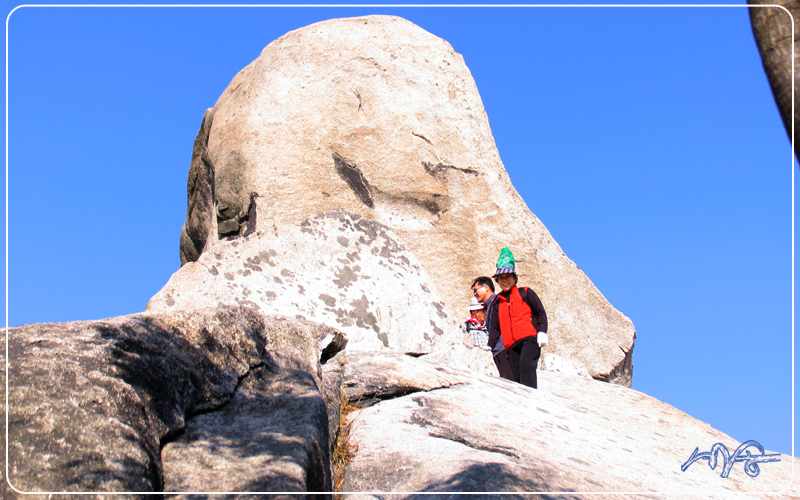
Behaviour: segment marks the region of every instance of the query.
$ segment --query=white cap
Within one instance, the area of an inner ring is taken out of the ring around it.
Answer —
[[[484,308],[484,305],[480,302],[474,297],[472,297],[469,305],[468,310],[480,310]]]

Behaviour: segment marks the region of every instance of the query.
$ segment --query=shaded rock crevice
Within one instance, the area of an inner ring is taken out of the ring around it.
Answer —
[[[446,207],[449,203],[449,198],[443,198],[441,194],[435,193],[413,192],[399,193],[392,193],[375,188],[373,188],[375,201],[383,205],[393,206],[399,208],[408,206],[421,208],[428,212],[433,216],[440,216],[448,211]]]
[[[240,210],[232,216],[226,213],[218,207],[217,211],[218,233],[219,240],[228,240],[240,237],[246,237],[255,232],[257,221],[257,199],[259,195],[255,192],[249,193],[249,200],[247,204],[242,206]]]
[[[471,436],[460,434],[450,429],[438,429],[433,431],[428,432],[428,436],[436,438],[446,439],[463,445],[476,450],[501,454],[514,459],[520,459],[519,455],[515,453],[508,448],[485,445],[479,443],[475,436]],[[412,416],[412,423],[416,423]]]
[[[412,135],[421,139],[427,143],[431,145],[433,145],[433,143],[428,139],[424,136],[415,132],[412,132]]]
[[[441,163],[422,162],[425,172],[432,177],[438,178],[447,171],[450,170],[464,173],[469,175],[478,176],[480,173],[476,170],[468,168],[463,168]]]
[[[620,385],[627,387],[630,387],[632,382],[633,360],[633,345],[631,345],[630,349],[626,350],[621,347],[619,348],[624,354],[624,358],[607,374],[600,374],[593,377],[593,379]],[[634,333],[634,341],[635,339],[635,331]]]
[[[344,158],[335,151],[332,155],[334,163],[335,169],[340,178],[345,181],[350,188],[363,203],[370,208],[374,208],[374,203],[372,195],[372,187],[367,181],[362,172],[356,164]]]
[[[164,315],[140,314],[98,321],[28,325],[9,331],[9,357],[13,360],[9,374],[9,466],[13,473],[9,479],[23,491],[161,491],[164,477],[160,453],[162,440],[171,438],[183,429],[187,414],[220,406],[230,399],[239,379],[260,361],[260,352],[264,347],[261,316],[247,309],[223,308],[212,311]],[[64,397],[64,388],[69,388],[70,397]]]
[[[286,492],[331,491],[332,483],[329,426],[326,406],[314,376],[303,369],[291,368],[293,361],[282,353],[272,352],[267,363],[249,373],[231,401],[219,410],[195,416],[186,422],[186,431],[162,450],[166,480],[165,491],[281,491]]]
[[[208,238],[216,232],[215,200],[215,170],[208,151],[208,141],[214,115],[214,111],[211,107],[204,114],[199,131],[194,142],[190,167],[187,182],[187,210],[186,221],[181,230],[180,243],[179,247],[180,253],[181,265],[196,261],[209,243],[214,244]]]

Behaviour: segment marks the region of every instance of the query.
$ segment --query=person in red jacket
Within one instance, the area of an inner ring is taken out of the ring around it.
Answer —
[[[501,338],[507,353],[514,381],[530,387],[537,388],[537,367],[542,347],[548,342],[547,333],[547,317],[543,304],[534,291],[526,287],[518,288],[514,257],[508,247],[502,249],[494,277],[501,289],[492,305],[491,323],[489,327],[489,345]]]

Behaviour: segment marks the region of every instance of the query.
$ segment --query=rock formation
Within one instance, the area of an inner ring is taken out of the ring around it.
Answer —
[[[440,295],[448,316],[462,316],[472,278],[491,273],[500,248],[510,246],[517,258],[521,283],[535,288],[547,309],[552,334],[549,351],[583,366],[592,377],[630,386],[635,331],[630,320],[613,308],[578,267],[569,260],[512,186],[498,154],[480,96],[464,60],[447,42],[400,18],[385,15],[325,21],[288,33],[265,48],[260,57],[237,74],[212,109],[206,112],[194,147],[188,183],[189,202],[180,244],[182,262],[194,261],[218,243],[310,217],[331,210],[342,209],[387,226],[420,263]],[[537,172],[532,158],[531,176]]]
[[[132,498],[124,492],[176,492],[170,498],[203,499],[221,496],[186,492],[285,492],[299,499],[332,491],[331,453],[340,394],[360,408],[348,414],[352,460],[344,474],[345,497],[383,497],[375,492],[550,492],[551,498],[574,498],[563,491],[607,492],[610,498],[629,498],[624,492],[683,494],[693,498],[729,498],[732,493],[750,492],[761,498],[791,498],[800,496],[800,488],[790,486],[792,469],[800,460],[780,454],[778,462],[760,463],[757,477],[745,474],[745,461],[733,463],[728,478],[720,477],[724,456],[714,471],[702,460],[681,471],[695,448],[703,452],[720,442],[732,452],[740,443],[678,410],[627,387],[543,371],[537,391],[509,381],[391,351],[342,351],[320,366],[320,340],[336,335],[325,325],[263,315],[247,307],[223,308],[189,313],[147,313],[91,322],[29,325],[9,330],[9,484],[26,492],[118,492],[109,498]],[[4,480],[1,493],[7,499],[46,498],[15,493]],[[237,496],[232,498],[276,498],[268,495]],[[410,493],[397,498],[418,497]]]
[[[261,315],[251,309],[226,307],[189,313],[141,314],[107,320],[57,324],[38,324],[9,329],[9,481],[16,488],[26,492],[45,491],[198,491],[207,486],[212,490],[235,491],[269,484],[271,488],[299,492],[331,489],[330,446],[326,400],[321,391],[320,340],[336,333],[327,326]],[[225,425],[214,427],[214,419],[225,418]],[[237,474],[223,468],[224,459]],[[244,458],[247,454],[257,455],[253,461]],[[215,455],[221,440],[223,450]],[[191,462],[199,456],[202,463]],[[11,490],[2,498],[11,498]]]
[[[792,466],[800,465],[800,460],[781,454],[779,462],[761,463],[759,475],[753,478],[744,472],[744,462],[736,462],[727,478],[721,478],[722,458],[714,471],[702,460],[680,470],[695,448],[707,453],[715,443],[722,443],[732,452],[741,444],[693,417],[637,391],[617,385],[544,371],[540,378],[540,390],[534,390],[506,380],[456,368],[439,366],[409,356],[343,352],[333,359],[344,364],[343,386],[350,399],[373,404],[349,414],[353,423],[349,441],[358,448],[345,476],[344,491],[447,492],[554,492],[546,498],[576,498],[559,492],[609,492],[603,498],[631,498],[630,492],[640,492],[640,497],[659,498],[682,493],[688,498],[729,498],[736,492],[766,493],[761,498],[796,498],[800,491],[796,484],[791,489]],[[419,498],[423,495],[406,494],[391,498]],[[644,496],[649,492],[665,495]]]
[[[2,498],[59,498],[58,492],[114,492],[101,498],[136,498],[135,493],[164,492],[167,498],[277,498],[248,492],[280,492],[279,498],[326,498],[337,482],[331,458],[345,440],[351,444],[351,463],[341,471],[345,496],[383,498],[380,492],[407,492],[391,498],[417,498],[416,492],[546,492],[548,498],[575,498],[570,492],[602,492],[613,498],[630,498],[624,492],[726,498],[732,493],[753,492],[764,498],[800,495],[789,483],[797,459],[781,455],[757,467],[734,461],[726,478],[702,460],[681,471],[694,450],[704,452],[721,442],[732,452],[740,443],[666,404],[629,389],[633,328],[629,320],[613,309],[561,250],[515,192],[499,160],[475,86],[461,58],[443,41],[399,18],[373,16],[320,23],[281,37],[236,78],[204,120],[195,145],[189,179],[189,205],[181,239],[182,266],[141,314],[88,322],[28,325],[8,330],[8,410],[8,475],[0,488]],[[471,249],[508,246],[517,254],[522,281],[538,288],[551,318],[553,346],[545,349],[538,391],[496,377],[490,353],[473,347],[457,325],[472,276],[489,273],[494,256],[471,256]],[[474,192],[487,194],[478,205]]]
[[[349,350],[391,350],[419,355],[434,354],[441,361],[460,363],[485,373],[492,373],[496,370],[489,352],[469,347],[470,341],[447,312],[434,284],[417,259],[386,226],[342,210],[324,212],[295,224],[279,224],[265,232],[259,231],[242,238],[218,243],[195,262],[184,265],[149,303],[147,309],[151,312],[202,309],[224,304],[240,304],[263,312],[332,325],[346,334]]]

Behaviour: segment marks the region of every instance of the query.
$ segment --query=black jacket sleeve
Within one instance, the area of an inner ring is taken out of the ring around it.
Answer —
[[[531,310],[531,317],[533,326],[537,329],[537,332],[542,332],[547,333],[548,325],[547,316],[543,305],[537,294],[531,289],[526,287],[525,289],[526,293],[521,294],[523,299],[530,308]]]
[[[500,341],[501,337],[498,314],[497,315],[498,300],[495,298],[490,305],[491,310],[488,315],[489,317],[489,324],[488,329],[489,335],[488,346],[493,349],[498,341]]]

